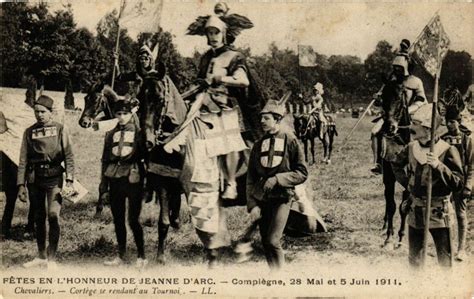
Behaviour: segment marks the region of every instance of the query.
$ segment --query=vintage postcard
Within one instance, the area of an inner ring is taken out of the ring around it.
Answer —
[[[45,1],[6,1],[1,3],[0,151],[1,155],[1,298],[191,298],[202,297],[473,298],[474,292],[472,213],[474,102],[473,95],[474,7],[470,1],[356,1],[224,0],[49,0]]]

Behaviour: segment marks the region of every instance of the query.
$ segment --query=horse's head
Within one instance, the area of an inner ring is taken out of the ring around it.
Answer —
[[[113,105],[117,100],[118,98],[115,92],[110,88],[102,83],[97,83],[92,86],[87,94],[84,98],[85,104],[83,112],[79,120],[79,125],[84,128],[89,128],[92,124],[99,113],[103,112],[105,116],[104,119],[110,119],[114,118],[113,112]]]
[[[309,120],[309,115],[307,114],[301,114],[299,115],[294,115],[294,126],[295,132],[298,138],[303,138],[305,135],[307,128]]]

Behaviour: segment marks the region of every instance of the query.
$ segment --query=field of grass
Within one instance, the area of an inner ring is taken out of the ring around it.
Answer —
[[[327,222],[328,233],[297,239],[285,237],[284,241],[289,271],[312,274],[311,268],[319,273],[348,269],[352,272],[369,271],[387,273],[408,267],[406,239],[401,249],[381,248],[385,236],[382,227],[385,206],[381,176],[374,176],[369,172],[372,156],[370,148],[370,119],[363,120],[345,148],[341,152],[337,151],[342,141],[357,120],[339,115],[337,121],[339,135],[335,140],[332,164],[322,164],[322,147],[318,142],[317,162],[310,167],[310,189],[315,208]],[[65,202],[61,212],[61,237],[58,258],[61,264],[77,266],[79,261],[81,265],[100,266],[103,260],[114,256],[116,243],[110,209],[106,208],[101,219],[94,218],[100,167],[100,157],[103,141],[103,133],[82,129],[78,125],[79,112],[66,112],[65,120],[70,129],[75,147],[77,177],[89,192],[85,199],[76,204]],[[187,206],[183,200],[181,216],[182,226],[180,230],[169,229],[167,247],[167,266],[159,266],[165,271],[195,271],[203,268],[203,256],[202,247],[190,221]],[[13,270],[36,255],[36,242],[23,238],[23,226],[26,220],[27,206],[18,202],[13,225],[13,239],[1,243],[3,268]],[[151,260],[155,255],[157,244],[157,219],[159,208],[155,202],[144,204],[141,216],[145,234],[146,252]],[[255,252],[251,261],[242,265],[233,265],[234,255],[231,248],[222,249],[222,269],[246,269],[252,273],[267,272],[259,238],[255,237]],[[249,220],[246,210],[242,207],[228,209],[228,226],[234,241],[242,233]],[[457,271],[463,271],[464,278],[472,281],[472,274],[467,270],[472,263],[456,263]],[[135,258],[135,247],[130,232],[128,239],[129,256],[132,263]],[[468,249],[471,254],[474,247],[472,233],[468,240]],[[398,231],[399,219],[397,214],[393,223]],[[435,264],[435,257],[429,257],[429,264]],[[397,189],[398,203],[401,191]],[[435,251],[430,243],[430,253]],[[470,220],[474,217],[471,207]]]

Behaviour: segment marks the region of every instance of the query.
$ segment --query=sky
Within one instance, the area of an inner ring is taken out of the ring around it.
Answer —
[[[474,4],[465,2],[435,2],[421,1],[399,2],[361,2],[356,0],[343,2],[332,1],[290,0],[263,0],[259,1],[239,0],[227,1],[231,13],[237,13],[248,17],[254,24],[254,28],[242,31],[234,45],[241,47],[250,47],[252,54],[260,55],[267,51],[270,43],[275,42],[279,48],[288,48],[296,50],[298,44],[311,45],[316,52],[327,55],[355,55],[364,60],[375,48],[378,41],[385,40],[397,47],[402,37],[414,41],[433,15],[438,11],[445,29],[451,40],[451,49],[458,51],[463,50],[474,56]],[[163,29],[172,33],[179,52],[185,56],[191,56],[195,50],[202,51],[208,48],[204,37],[186,35],[186,27],[199,16],[212,14],[216,1],[204,0],[164,0],[161,22]],[[79,27],[85,27],[94,32],[97,22],[107,13],[120,6],[120,0],[55,0],[50,5],[51,10],[59,9],[65,3],[71,1],[76,22]],[[136,37],[137,32],[130,32],[132,38]]]

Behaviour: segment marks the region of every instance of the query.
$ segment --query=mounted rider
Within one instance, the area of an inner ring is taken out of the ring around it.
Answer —
[[[198,18],[188,29],[188,35],[203,35],[207,37],[207,41],[211,48],[202,56],[199,66],[197,83],[201,86],[201,92],[196,95],[196,99],[204,101],[200,111],[202,119],[213,126],[205,136],[207,153],[209,157],[218,157],[222,174],[225,179],[224,188],[221,197],[227,199],[237,199],[237,189],[236,176],[240,152],[248,148],[242,136],[249,128],[249,120],[244,118],[241,107],[247,100],[246,91],[250,84],[245,56],[233,48],[232,44],[241,30],[253,27],[252,23],[245,17],[234,14],[228,14],[229,9],[225,3],[218,3],[214,8],[215,15]]]
[[[314,86],[315,95],[311,97],[311,104],[310,102],[311,108],[310,112],[313,117],[308,125],[309,126],[316,126],[315,121],[319,120],[321,122],[320,131],[319,129],[320,138],[322,139],[324,135],[324,131],[327,127],[328,123],[328,120],[325,115],[325,112],[329,112],[329,109],[322,96],[324,94],[323,85],[318,82]]]
[[[414,68],[411,59],[409,56],[408,51],[410,44],[409,40],[403,39],[400,45],[400,50],[395,57],[392,63],[392,72],[389,79],[403,84],[404,90],[405,105],[408,106],[408,111],[409,115],[413,115],[421,106],[427,103],[427,101],[422,80],[409,72]],[[374,165],[371,170],[373,173],[382,173],[381,154],[382,133],[396,133],[397,127],[388,128],[388,124],[384,120],[384,115],[374,120],[376,123],[371,132],[372,148],[374,155]],[[375,94],[376,99],[375,106],[382,106],[380,99],[381,91]]]

